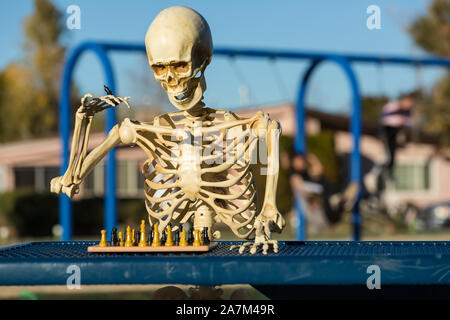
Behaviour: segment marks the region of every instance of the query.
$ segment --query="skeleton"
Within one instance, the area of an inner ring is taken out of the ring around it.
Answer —
[[[56,193],[64,193],[70,197],[78,193],[79,185],[100,160],[113,148],[121,143],[142,148],[148,157],[143,167],[145,182],[145,203],[151,225],[158,221],[160,235],[170,222],[175,230],[184,223],[193,222],[194,229],[208,228],[209,236],[218,239],[221,232],[212,230],[219,221],[228,226],[236,236],[242,239],[254,239],[254,243],[246,242],[238,248],[241,254],[248,247],[253,255],[261,245],[264,255],[271,246],[278,252],[278,241],[270,239],[273,231],[281,232],[285,223],[276,206],[275,196],[278,177],[278,140],[281,126],[260,111],[250,118],[243,118],[231,112],[207,108],[202,101],[206,85],[204,72],[211,60],[213,48],[209,26],[201,15],[189,8],[177,6],[166,9],[157,16],[148,29],[145,41],[149,63],[154,73],[155,79],[161,83],[170,101],[179,111],[158,116],[151,122],[140,122],[126,118],[120,125],[116,125],[101,144],[87,154],[90,125],[95,114],[107,108],[116,106],[121,103],[128,105],[128,98],[117,97],[111,94],[93,100],[91,95],[84,96],[77,111],[68,169],[63,176],[54,178],[51,182],[51,190]],[[263,143],[267,150],[267,169],[265,190],[261,208],[258,207],[255,180],[255,169],[252,160],[257,149],[257,142]]]

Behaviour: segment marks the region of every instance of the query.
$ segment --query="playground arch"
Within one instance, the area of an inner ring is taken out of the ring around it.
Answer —
[[[352,99],[350,125],[351,132],[353,136],[353,148],[350,159],[350,180],[360,186],[361,182],[361,160],[360,147],[361,125],[361,105],[358,81],[351,65],[353,62],[364,63],[402,64],[415,66],[432,65],[442,66],[450,69],[450,60],[438,57],[414,58],[399,56],[385,56],[342,54],[276,50],[246,49],[217,47],[213,54],[232,57],[273,58],[301,60],[307,60],[311,63],[302,76],[298,90],[296,108],[297,134],[295,138],[295,151],[303,155],[306,151],[304,122],[305,118],[305,100],[308,84],[312,74],[319,64],[325,61],[335,62],[343,71],[349,82]],[[97,56],[104,71],[105,83],[113,92],[117,94],[114,72],[108,53],[112,51],[130,51],[145,53],[145,46],[141,44],[134,44],[87,41],[80,44],[73,49],[68,57],[63,71],[60,95],[59,116],[59,126],[61,145],[61,162],[60,173],[64,174],[69,162],[70,120],[70,96],[73,73],[81,56],[86,52],[92,52]],[[110,230],[116,226],[117,220],[116,169],[115,148],[106,157],[104,228]],[[72,210],[71,199],[62,193],[59,197],[59,219],[62,230],[62,241],[68,241],[72,239]],[[354,206],[352,223],[353,227],[352,240],[360,240],[362,223],[359,211],[359,196]],[[114,107],[106,110],[105,129],[108,133],[116,124],[116,112]],[[300,223],[296,236],[298,240],[305,240],[304,221],[301,206],[297,200],[296,207]]]

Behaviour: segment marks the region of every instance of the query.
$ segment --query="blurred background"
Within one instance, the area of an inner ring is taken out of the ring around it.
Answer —
[[[349,240],[351,235],[351,207],[357,193],[361,191],[362,240],[450,240],[450,92],[450,75],[445,68],[372,64],[353,65],[361,91],[363,131],[361,142],[364,184],[356,192],[349,180],[348,158],[353,146],[348,124],[351,107],[351,94],[345,75],[332,63],[323,63],[311,78],[306,101],[307,154],[299,155],[294,152],[293,140],[296,133],[295,106],[300,77],[308,66],[307,61],[268,59],[232,58],[216,56],[205,73],[208,86],[204,100],[209,107],[232,110],[244,116],[262,110],[281,122],[283,133],[281,140],[281,170],[277,196],[278,208],[286,218],[287,226],[280,239],[295,239],[299,228],[305,227],[305,238],[309,240]],[[418,57],[433,55],[450,58],[450,3],[446,0],[420,0],[376,1],[379,11],[379,28],[370,28],[368,22],[372,13],[366,10],[375,1],[355,0],[343,2],[331,1],[149,1],[77,1],[23,0],[14,2],[0,2],[3,46],[0,52],[0,244],[16,243],[32,239],[59,239],[61,232],[58,219],[58,197],[49,193],[50,180],[59,174],[61,148],[58,133],[58,110],[62,71],[67,56],[75,46],[86,40],[96,40],[143,44],[146,31],[152,20],[161,10],[174,5],[186,5],[200,12],[208,20],[216,47],[235,47]],[[117,96],[131,96],[132,109],[118,108],[118,120],[125,117],[148,121],[158,114],[174,110],[161,87],[154,79],[145,54],[111,53],[117,84]],[[146,156],[139,149],[118,148],[118,210],[119,228],[137,223],[146,216],[141,168]],[[74,202],[74,239],[97,239],[103,223],[104,167],[102,162],[87,178]],[[78,106],[80,97],[89,92],[96,96],[103,95],[103,71],[94,55],[86,53],[75,70],[72,97],[73,112]],[[98,145],[104,136],[104,115],[98,113],[93,124],[92,146]],[[386,135],[386,120],[388,116],[403,117],[394,135]],[[73,12],[67,9],[74,5],[79,7],[79,28],[69,27]],[[302,224],[293,206],[296,198],[302,203],[304,220]],[[225,234],[223,239],[232,239],[231,234]]]

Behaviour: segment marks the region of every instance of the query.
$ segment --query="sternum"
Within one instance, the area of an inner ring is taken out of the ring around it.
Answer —
[[[201,148],[188,144],[182,144],[180,150],[178,174],[180,181],[181,187],[185,193],[191,196],[196,196],[200,190],[201,176]]]

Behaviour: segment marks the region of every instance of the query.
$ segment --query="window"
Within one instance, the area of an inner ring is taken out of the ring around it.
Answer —
[[[104,165],[103,164],[96,166],[92,171],[92,172],[87,175],[82,184],[83,192],[84,195],[88,197],[101,196],[103,196],[104,190]]]
[[[118,161],[118,192],[119,196],[124,197],[136,197],[141,196],[142,192],[141,193],[142,187],[141,189],[139,185],[140,181],[139,176],[140,175],[138,163],[137,161],[129,160]]]
[[[14,168],[15,186],[17,188],[24,187],[28,187],[40,192],[50,192],[50,181],[55,177],[59,176],[59,167],[18,167]]]
[[[422,164],[418,163],[410,164],[404,163],[406,164],[399,164],[395,165],[394,173],[395,177],[395,190],[400,191],[424,191],[430,189],[430,166],[428,163]]]
[[[44,186],[41,186],[41,189],[49,191],[50,189],[50,181],[54,178],[60,175],[60,171],[59,167],[44,167]]]
[[[25,187],[29,187],[34,188],[35,186],[35,171],[33,167],[21,167],[17,168],[14,168],[15,186],[16,188]]]

